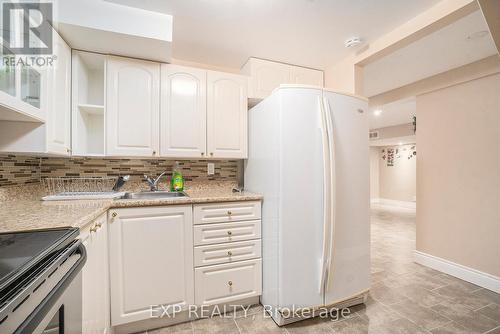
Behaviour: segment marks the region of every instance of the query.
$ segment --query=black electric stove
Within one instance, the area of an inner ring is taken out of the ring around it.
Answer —
[[[85,248],[77,238],[79,231],[76,227],[55,229],[39,230],[8,233],[0,233],[0,333],[26,333],[37,332],[44,333],[44,331],[37,328],[47,321],[48,314],[82,268],[86,258]],[[64,334],[64,328],[60,327],[56,332]]]

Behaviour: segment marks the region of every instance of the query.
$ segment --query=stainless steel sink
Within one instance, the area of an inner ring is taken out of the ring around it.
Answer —
[[[121,198],[124,199],[152,199],[173,198],[177,198],[188,197],[187,193],[182,192],[178,192],[158,191],[145,191],[143,192],[139,192],[127,193]]]

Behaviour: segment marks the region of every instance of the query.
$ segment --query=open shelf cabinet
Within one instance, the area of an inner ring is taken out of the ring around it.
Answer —
[[[73,87],[72,110],[72,118],[73,128],[72,139],[73,155],[92,156],[103,156],[105,153],[105,78],[106,56],[88,52],[74,50],[72,58],[72,83]]]

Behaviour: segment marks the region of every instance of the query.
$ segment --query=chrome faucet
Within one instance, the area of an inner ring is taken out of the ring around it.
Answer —
[[[150,191],[158,191],[158,184],[161,178],[165,173],[166,175],[166,171],[165,171],[155,178],[154,179],[146,175],[144,175],[144,177],[145,181],[149,184],[150,188]]]

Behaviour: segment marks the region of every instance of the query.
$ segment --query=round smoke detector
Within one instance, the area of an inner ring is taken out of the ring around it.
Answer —
[[[347,48],[351,48],[359,45],[363,43],[362,42],[361,38],[357,37],[353,37],[348,39],[345,41],[345,47]]]
[[[483,31],[478,31],[471,34],[467,36],[467,40],[474,40],[482,38],[488,35],[489,33],[489,31],[487,30],[481,30]]]

